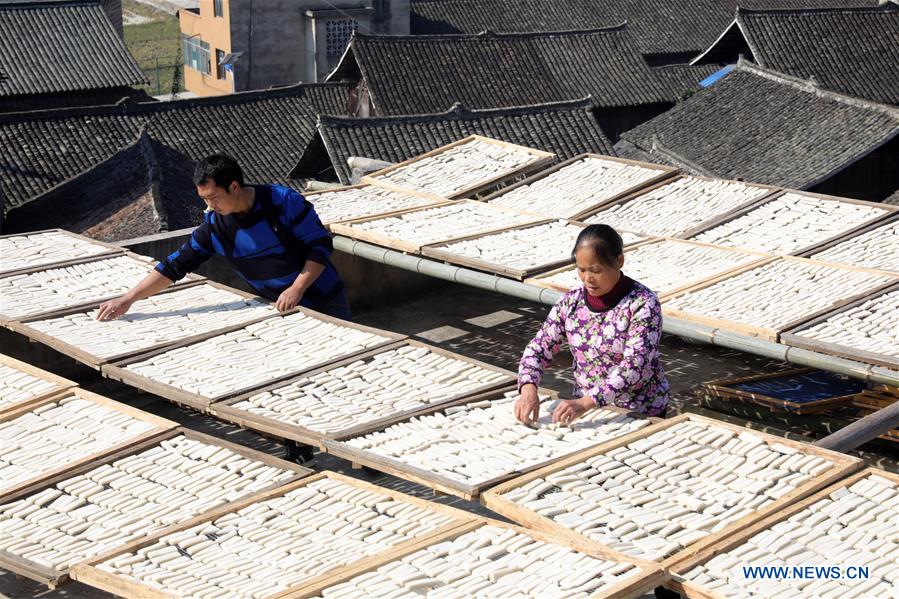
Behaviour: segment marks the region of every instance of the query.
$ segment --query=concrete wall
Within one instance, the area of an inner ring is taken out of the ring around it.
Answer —
[[[232,93],[232,76],[226,72],[224,79],[217,79],[216,58],[216,49],[226,54],[232,52],[231,36],[231,19],[233,2],[225,1],[223,17],[214,17],[214,6],[212,0],[202,0],[199,4],[199,14],[186,10],[179,11],[180,30],[183,35],[194,36],[209,44],[210,60],[210,74],[206,75],[186,65],[183,70],[185,88],[201,96],[212,96]]]

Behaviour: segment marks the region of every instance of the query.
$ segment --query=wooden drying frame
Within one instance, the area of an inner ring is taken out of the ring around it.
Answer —
[[[681,174],[661,181],[657,183],[643,188],[589,211],[585,211],[575,216],[574,220],[584,221],[614,206],[622,205],[639,199],[643,196],[655,190],[683,179],[689,178],[703,181],[739,183],[747,187],[759,189],[764,193],[735,207],[700,221],[690,228],[666,236],[655,233],[640,233],[652,237],[666,237],[678,239],[686,239],[693,235],[695,231],[706,228],[711,223],[716,223],[729,218],[740,211],[757,206],[782,193],[780,188],[767,185],[692,175]]]
[[[794,329],[816,318],[834,311],[860,299],[869,297],[880,292],[894,284],[899,278],[885,271],[878,271],[870,269],[863,269],[791,256],[778,256],[770,259],[734,269],[726,273],[706,280],[666,296],[665,302],[705,289],[754,269],[768,266],[776,262],[797,262],[829,267],[838,270],[863,272],[876,276],[887,277],[894,280],[881,283],[869,289],[844,298],[834,300],[829,306],[813,311],[794,320],[770,327],[745,324],[741,322],[706,316],[684,311],[663,304],[664,316],[701,324],[717,329],[725,330],[752,337],[756,337],[773,342],[778,342],[782,332]]]
[[[752,403],[773,409],[801,415],[819,413],[834,408],[850,405],[854,399],[854,394],[830,397],[826,399],[807,402],[798,402],[790,401],[733,388],[733,385],[787,376],[793,376],[813,372],[817,369],[807,368],[797,368],[774,373],[768,373],[745,376],[717,379],[704,384],[695,391],[698,393],[707,394],[720,399],[727,400],[736,399],[745,403]]]
[[[107,251],[96,254],[92,254],[90,258],[99,257],[110,257],[116,254],[122,254],[126,252],[125,248],[112,244],[92,239],[88,237],[62,229],[56,228],[20,233],[16,233],[4,235],[0,235],[0,239],[4,239],[16,237],[27,237],[50,233],[60,233],[70,237],[78,239],[96,246],[107,248]],[[40,264],[34,264],[24,267],[7,270],[0,270],[0,276],[4,277],[12,275],[25,273],[37,270],[41,270],[66,266],[83,261],[85,257],[71,259]]]
[[[320,596],[322,591],[401,559],[435,544],[449,541],[485,526],[491,526],[514,531],[540,541],[565,547],[596,558],[632,564],[642,569],[642,576],[631,582],[622,582],[602,592],[592,594],[590,599],[626,599],[646,593],[670,579],[669,575],[661,570],[657,564],[630,557],[592,541],[585,540],[575,541],[559,539],[543,533],[489,518],[477,518],[452,530],[419,542],[398,547],[343,567],[332,573],[326,573],[311,580],[287,595],[292,599],[308,599]]]
[[[9,502],[12,498],[45,485],[47,480],[81,465],[95,461],[124,448],[130,447],[137,443],[178,426],[177,423],[77,387],[74,387],[64,392],[48,396],[38,402],[30,402],[19,408],[7,411],[0,417],[0,423],[7,423],[39,407],[73,396],[103,406],[154,426],[155,428],[129,438],[116,444],[69,462],[58,465],[0,491],[0,504]]]
[[[350,435],[324,441],[325,450],[331,454],[350,461],[355,465],[360,465],[416,483],[440,492],[456,496],[471,501],[476,501],[486,490],[506,481],[541,468],[580,453],[583,449],[565,453],[517,471],[509,472],[475,484],[463,482],[446,476],[440,475],[416,465],[407,463],[394,458],[381,455],[372,451],[353,447],[346,442],[350,439],[379,431],[397,423],[443,411],[449,408],[480,401],[497,399],[507,392],[514,391],[514,386],[458,400],[438,406],[429,406],[410,414],[406,418],[400,419]],[[537,393],[549,396],[545,403],[560,399],[556,392],[540,388]],[[600,408],[639,417],[625,409],[607,406]],[[598,443],[599,447],[609,444],[615,439]],[[629,438],[636,433],[627,433],[622,437]],[[658,419],[647,418],[652,423]]]
[[[895,370],[899,370],[899,356],[891,356],[837,343],[820,340],[802,335],[802,331],[837,316],[870,300],[877,296],[889,293],[899,292],[899,278],[896,283],[880,290],[850,302],[783,332],[780,337],[782,343],[791,346],[862,362],[886,367]],[[881,271],[888,275],[887,271]]]
[[[296,474],[289,480],[272,484],[252,494],[263,493],[277,487],[292,483],[313,473],[312,470],[247,447],[189,429],[178,427],[154,435],[89,462],[85,462],[42,481],[39,486],[18,492],[13,496],[12,500],[19,499],[100,467],[148,450],[164,441],[183,435],[187,438],[223,448],[229,449],[247,458],[285,470],[291,471]],[[46,585],[52,589],[69,581],[69,569],[54,570],[4,550],[0,550],[0,567]],[[234,501],[225,503],[212,510],[218,510],[245,500],[239,499]],[[170,525],[176,527],[181,525]]]
[[[676,575],[664,586],[683,595],[689,599],[727,599],[718,593],[701,585],[684,580],[680,575],[708,561],[718,555],[746,542],[752,537],[791,517],[840,489],[848,487],[872,475],[877,475],[894,481],[899,485],[899,475],[874,468],[866,468],[826,487],[809,496],[779,510],[771,512],[763,518],[746,526],[741,530],[736,530],[729,536],[719,538],[714,542],[684,553],[683,557],[669,567]]]
[[[206,412],[212,402],[229,397],[250,392],[272,384],[279,384],[318,368],[326,366],[337,360],[356,358],[363,354],[404,340],[407,336],[354,323],[303,308],[298,307],[291,310],[260,318],[246,323],[199,335],[169,346],[129,356],[120,360],[103,364],[101,368],[102,375],[201,412]],[[208,397],[157,381],[129,370],[128,366],[174,350],[197,344],[218,336],[234,332],[256,323],[285,317],[296,313],[301,313],[318,320],[385,337],[387,339],[361,351],[334,357],[260,383],[255,383],[220,396]]]
[[[844,243],[848,243],[865,234],[880,228],[891,226],[899,223],[899,208],[896,212],[890,215],[877,222],[871,223],[844,237],[817,246],[801,254],[802,257],[818,260],[829,261],[824,258],[816,257],[821,253]],[[832,262],[835,264],[845,265],[858,268],[872,268],[882,270],[888,273],[899,275],[899,265],[892,270],[852,263],[836,262]],[[879,205],[886,207],[891,207],[890,205],[884,204]]]
[[[582,451],[572,456],[491,489],[481,495],[481,502],[488,508],[522,525],[572,540],[583,539],[582,535],[554,521],[503,497],[509,491],[522,486],[535,479],[543,477],[607,452],[663,431],[673,426],[686,422],[698,422],[729,430],[738,434],[744,432],[760,437],[768,443],[775,443],[798,449],[806,454],[822,457],[834,463],[833,467],[765,507],[729,524],[719,531],[693,543],[660,562],[663,568],[668,568],[688,556],[732,535],[750,525],[839,480],[861,468],[863,464],[861,460],[847,455],[762,432],[748,429],[695,414],[685,413],[670,419],[664,420],[625,436],[594,448]]]
[[[212,335],[223,334],[269,318],[275,317],[280,313],[274,312],[266,316],[257,316],[242,323],[230,325],[202,333],[192,335],[119,354],[104,357],[96,356],[78,347],[51,335],[38,330],[29,325],[33,322],[49,320],[90,311],[99,307],[102,302],[92,302],[80,306],[49,312],[37,317],[26,318],[8,323],[9,329],[34,341],[41,343],[94,369],[99,370],[106,364],[121,361],[133,356],[164,349],[170,349]],[[246,299],[254,300],[270,306],[271,302],[264,298],[208,280],[198,280],[176,286],[171,286],[153,296],[157,297],[204,285],[229,292]]]
[[[420,413],[423,409],[446,405],[469,397],[481,395],[501,388],[510,390],[517,379],[514,373],[477,360],[411,339],[407,339],[327,364],[253,390],[210,403],[208,410],[212,415],[224,421],[280,439],[290,440],[324,449],[324,440],[329,439],[342,439],[366,434]],[[311,376],[345,366],[359,360],[364,360],[406,346],[428,349],[431,353],[453,358],[491,371],[506,375],[506,379],[469,391],[458,393],[444,400],[389,415],[339,431],[325,433],[299,425],[292,424],[237,408],[233,405],[259,393],[272,390]]]
[[[363,183],[307,193],[302,195],[315,207],[314,200],[326,195],[349,190],[374,187],[401,194],[420,197],[426,202],[417,208],[439,205],[449,203],[446,198],[415,190],[406,189],[379,181],[380,182]],[[332,224],[343,223],[376,216],[381,217],[386,217],[400,211],[406,210],[410,208],[404,208],[372,213],[368,215],[363,215],[331,221],[322,221],[323,226],[330,231]]]
[[[502,226],[460,236],[426,241],[422,243],[408,241],[388,236],[379,232],[362,230],[354,226],[359,224],[401,216],[411,213],[457,205],[477,205],[479,210],[488,205],[490,210],[511,215],[522,215],[532,219],[518,224],[517,226],[531,225],[546,220],[544,217],[523,212],[513,211],[474,200],[458,200],[458,201],[396,211],[391,213],[336,223],[331,226],[332,233],[365,242],[371,243],[399,251],[415,254],[419,254],[424,246],[452,242],[467,237],[478,235],[482,236],[499,231],[508,229],[509,225]]]
[[[111,593],[136,599],[167,598],[175,596],[126,577],[101,570],[97,566],[122,554],[135,552],[144,547],[154,544],[167,535],[186,530],[207,522],[212,522],[228,514],[236,512],[250,505],[273,499],[322,479],[329,479],[362,489],[450,517],[453,521],[421,536],[395,546],[383,552],[361,557],[362,561],[376,559],[381,555],[410,547],[416,549],[425,541],[429,542],[472,522],[475,518],[470,514],[459,509],[435,503],[330,471],[324,471],[269,490],[256,493],[250,496],[213,509],[186,521],[147,535],[140,539],[107,552],[73,567],[70,574],[72,579]],[[310,579],[270,596],[271,599],[289,596],[293,591],[307,585]],[[338,572],[347,566],[337,566],[333,570],[314,578],[321,578]]]
[[[474,141],[478,141],[517,151],[523,151],[535,158],[532,162],[525,164],[506,173],[497,175],[489,179],[478,182],[445,195],[432,193],[426,190],[414,189],[417,191],[446,198],[451,200],[476,195],[516,176],[526,175],[543,168],[556,159],[556,154],[478,135],[471,135],[454,142],[445,145],[415,157],[361,177],[361,183],[385,183],[401,189],[408,189],[393,182],[380,180],[383,176],[421,161]]]
[[[784,189],[783,192],[766,197],[764,202],[760,202],[754,205],[747,206],[740,210],[719,219],[709,221],[703,226],[699,226],[688,232],[685,237],[691,238],[709,231],[719,226],[733,221],[747,215],[768,203],[789,194],[797,195],[827,201],[832,201],[841,203],[859,205],[881,210],[885,213],[867,220],[840,233],[786,253],[731,246],[740,249],[766,252],[779,255],[800,256],[809,253],[822,246],[843,241],[869,226],[881,224],[886,220],[899,212],[899,208],[877,202],[872,202],[803,191]],[[725,245],[720,242],[705,242],[717,245]]]
[[[677,168],[662,165],[591,153],[583,153],[551,167],[485,197],[481,200],[490,203],[506,194],[519,188],[528,186],[573,164],[589,159],[595,159],[638,167],[652,171],[657,171],[659,174],[613,195],[572,214],[567,214],[560,217],[547,216],[547,218],[574,219],[579,216],[598,209],[617,200],[676,176],[679,172]]]
[[[11,328],[10,323],[26,320],[31,321],[47,318],[61,312],[89,310],[104,302],[121,296],[121,294],[103,296],[84,302],[80,302],[57,308],[7,317],[0,313],[0,326]],[[120,255],[107,255],[93,256],[83,259],[48,268],[36,268],[11,274],[4,274],[0,279],[18,275],[25,275],[52,270],[124,257],[145,263],[149,266],[157,261],[149,257],[124,250]],[[173,284],[164,291],[182,287],[193,283],[208,282],[206,278],[189,272],[183,279]],[[153,268],[148,268],[148,274]]]
[[[62,397],[64,393],[79,385],[75,382],[38,368],[32,365],[0,353],[0,364],[17,370],[55,385],[54,389],[28,398],[5,407],[0,407],[0,419],[13,412],[20,414],[42,405],[49,398]]]

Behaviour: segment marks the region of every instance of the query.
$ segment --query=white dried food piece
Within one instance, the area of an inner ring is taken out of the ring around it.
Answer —
[[[501,177],[508,176],[542,158],[522,147],[507,145],[501,145],[478,140],[471,140],[462,144],[377,176],[376,180],[388,182],[402,187],[426,192],[440,196],[449,197],[465,190]]]
[[[656,236],[678,236],[708,220],[744,206],[771,192],[767,189],[733,181],[700,179],[692,177],[684,177],[640,195],[624,203],[607,208],[586,219],[589,224],[600,223],[609,225],[616,229],[625,229]]]
[[[666,303],[667,308],[708,317],[732,321],[760,327],[782,327],[818,311],[832,307],[839,300],[866,292],[891,281],[890,276],[857,271],[797,260],[780,259],[675,298]]]
[[[839,312],[822,322],[796,331],[796,336],[892,357],[899,358],[899,290],[875,296],[852,308]]]
[[[686,579],[704,588],[718,589],[728,586],[741,588],[740,596],[753,598],[814,596],[839,597],[889,597],[899,584],[899,483],[873,473],[850,486],[840,487],[826,497],[751,537],[744,542],[681,575]],[[830,585],[826,590],[820,586],[821,581],[797,578],[770,580],[745,578],[741,566],[770,563],[788,567],[831,565],[868,567],[868,577],[863,579],[840,578],[827,580]]]
[[[303,313],[295,313],[283,317],[270,319],[249,325],[242,329],[157,355],[147,360],[127,365],[127,370],[165,384],[210,398],[233,393],[361,351],[389,341],[387,337],[339,324],[327,322]],[[200,370],[193,366],[199,356],[205,366]],[[240,364],[241,368],[234,368],[234,364]]]
[[[404,346],[340,367],[303,378],[289,384],[254,395],[230,407],[292,425],[296,425],[327,434],[490,387],[508,378],[504,374],[455,357],[435,353],[425,347]]]
[[[105,253],[112,251],[109,247],[57,231],[30,234],[0,238],[0,272],[44,266],[57,262],[69,261]]]
[[[429,597],[502,597],[506,596],[533,597],[577,597],[598,596],[615,586],[635,582],[642,574],[641,569],[633,564],[592,557],[560,545],[546,542],[516,531],[485,524],[476,530],[462,534],[451,541],[433,544],[382,566],[375,571],[357,576],[322,591],[321,598],[366,598],[384,596],[415,596],[424,592]]]
[[[337,222],[361,218],[394,211],[416,208],[433,204],[436,200],[428,197],[372,185],[367,185],[362,187],[345,189],[309,194],[305,196],[313,205],[322,223],[326,225]]]
[[[6,408],[16,404],[61,389],[56,383],[52,382],[5,364],[0,364],[0,408]]]
[[[530,223],[540,219],[537,216],[503,210],[482,202],[462,202],[440,206],[420,209],[398,215],[379,218],[367,221],[347,224],[346,228],[363,232],[374,233],[384,237],[420,246],[482,233],[515,225]]]
[[[629,164],[596,157],[585,157],[527,185],[520,186],[497,197],[490,202],[506,208],[536,213],[555,218],[571,218],[613,197],[643,184],[659,176],[661,171],[634,164]]]
[[[812,478],[833,468],[833,462],[820,456],[782,453],[783,443],[773,443],[749,430],[737,435],[731,428],[700,421],[687,421],[672,426],[626,445],[531,481],[504,494],[504,498],[590,538],[631,556],[652,561],[661,561],[798,489]]]
[[[694,237],[696,241],[780,254],[790,254],[840,235],[858,226],[887,213],[887,209],[818,197],[811,197],[794,193],[786,193],[764,203],[741,216],[717,226]]]
[[[270,596],[325,572],[430,533],[452,522],[452,517],[336,480],[321,479],[277,497],[258,502],[209,522],[163,537],[155,544],[110,559],[99,566],[104,570],[180,596],[192,594],[196,585],[209,584],[202,596],[255,597]]]
[[[155,425],[97,403],[72,395],[68,395],[41,408],[0,424],[0,445],[3,449],[0,459],[0,488],[8,489],[14,485],[36,477],[43,473],[122,443],[158,429]]]
[[[899,272],[899,221],[894,221],[861,234],[812,255],[813,259],[867,268],[879,269],[894,272]]]
[[[13,275],[0,280],[0,296],[4,297],[0,311],[6,318],[18,318],[26,315],[52,311],[100,300],[122,294],[141,281],[150,272],[151,266],[149,262],[130,256],[118,256],[86,263],[45,270],[29,274]]]
[[[115,320],[99,322],[96,318],[98,310],[32,322],[29,326],[100,358],[107,358],[150,348],[164,343],[171,342],[276,313],[274,306],[208,284],[204,284],[150,297],[134,303],[127,314]]]
[[[348,440],[347,444],[374,454],[391,458],[463,483],[476,485],[624,435],[649,424],[647,419],[635,419],[611,410],[598,408],[589,411],[570,427],[562,427],[551,423],[551,416],[545,408],[537,427],[533,428],[517,422],[512,408],[518,393],[509,392],[499,399],[460,406],[398,423],[380,431]],[[478,460],[472,460],[471,455],[478,455]]]
[[[178,435],[151,448],[62,481],[55,486],[12,503],[0,506],[0,524],[3,548],[13,554],[59,571],[140,537],[184,521],[210,509],[284,482],[294,477],[294,473],[247,458],[229,449]],[[134,566],[139,560],[126,557],[116,557],[117,567]],[[40,554],[54,552],[49,559]]]

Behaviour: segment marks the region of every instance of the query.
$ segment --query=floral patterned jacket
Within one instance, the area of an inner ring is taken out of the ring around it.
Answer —
[[[659,346],[662,328],[661,305],[655,293],[636,281],[632,290],[614,307],[607,311],[592,311],[587,305],[583,286],[568,291],[554,306],[536,336],[527,346],[519,365],[519,387],[527,383],[539,385],[544,369],[560,350],[563,339],[567,340],[574,358],[574,375],[577,386],[583,395],[592,397],[598,405],[613,405],[650,415],[659,415],[665,411],[669,398],[669,385],[660,362]]]

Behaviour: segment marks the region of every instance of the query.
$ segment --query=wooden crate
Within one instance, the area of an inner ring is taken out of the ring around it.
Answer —
[[[739,433],[749,430],[738,426],[693,414],[682,414],[674,418],[664,420],[620,439],[582,452],[490,489],[481,496],[481,502],[490,509],[522,525],[567,539],[576,540],[585,538],[580,534],[554,521],[505,498],[504,494],[531,481],[554,473],[580,463],[589,458],[597,456],[660,432],[672,426],[686,422],[700,422]],[[660,562],[663,568],[667,568],[699,550],[729,536],[768,515],[776,513],[802,498],[848,475],[862,467],[861,459],[757,431],[750,431],[754,435],[760,437],[769,443],[776,443],[797,449],[804,453],[828,459],[835,464],[832,468],[775,501],[766,507],[731,523],[719,531],[691,544]]]
[[[5,355],[0,354],[0,364],[22,372],[53,385],[53,388],[39,394],[34,395],[22,401],[4,407],[0,406],[0,419],[10,413],[23,413],[41,405],[49,398],[54,398],[74,387],[77,387],[77,383],[51,373]]]
[[[62,234],[73,239],[96,246],[97,252],[90,256],[95,257],[108,257],[113,255],[126,253],[123,247],[96,240],[61,229],[46,229],[24,233],[18,233],[0,236],[0,239],[7,239],[17,237],[37,237],[43,234],[52,233]],[[65,266],[83,260],[85,255],[64,260],[55,260],[35,261],[27,265],[9,268],[0,267],[0,275],[4,276],[53,267]]]
[[[35,409],[68,397],[73,396],[103,406],[152,425],[155,427],[146,432],[89,455],[84,456],[62,464],[51,464],[48,469],[27,480],[22,481],[0,491],[0,503],[8,502],[13,498],[36,488],[44,486],[48,480],[62,473],[67,473],[83,464],[90,463],[122,449],[176,427],[177,423],[143,411],[94,393],[75,387],[64,392],[47,397],[38,402],[31,402],[16,409],[6,411],[0,418],[0,423],[7,423]]]
[[[106,364],[121,361],[131,357],[158,350],[167,349],[219,334],[236,330],[253,323],[278,316],[276,312],[268,315],[251,318],[242,323],[225,326],[207,332],[167,341],[132,351],[110,356],[97,356],[81,348],[35,328],[31,324],[38,321],[43,321],[93,311],[103,302],[94,302],[89,304],[62,310],[55,311],[31,318],[27,318],[7,323],[10,329],[34,341],[41,343],[90,367],[99,370]],[[208,280],[198,280],[165,289],[152,297],[165,295],[204,285],[230,292],[237,296],[258,301],[265,304],[271,304],[267,299]]]
[[[392,213],[333,224],[331,228],[332,233],[396,250],[411,253],[419,253],[425,245],[431,245],[450,242],[474,235],[484,235],[510,228],[500,226],[494,227],[472,234],[459,235],[446,238],[419,241],[410,241],[389,236],[379,232],[362,230],[355,225],[362,223],[372,222],[387,218],[398,217],[411,213],[451,206],[469,204],[484,209],[485,203],[471,200],[461,200],[454,202],[398,211]],[[540,216],[508,210],[490,205],[490,210],[494,210],[499,215],[506,215],[520,217],[525,216],[519,225],[532,224],[547,220]]]
[[[210,445],[230,450],[247,458],[294,473],[293,477],[282,483],[275,483],[252,494],[257,495],[296,481],[313,473],[310,469],[279,459],[257,450],[188,429],[178,427],[170,429],[134,443],[120,448],[113,452],[89,461],[85,461],[43,480],[40,484],[28,489],[21,490],[2,499],[0,503],[8,503],[52,487],[69,479],[80,476],[97,468],[146,451],[166,440],[181,436]],[[55,588],[69,581],[70,569],[54,570],[5,550],[0,550],[0,567],[46,585],[51,588]],[[244,503],[247,499],[240,499],[233,502],[228,502],[210,511],[218,511],[239,503]],[[157,528],[156,532],[160,532],[169,528]]]
[[[350,439],[382,430],[403,421],[444,411],[448,408],[486,400],[494,400],[515,389],[509,388],[481,394],[474,397],[465,398],[436,407],[427,407],[410,414],[404,418],[332,439],[325,439],[324,444],[326,452],[350,461],[356,465],[361,465],[417,483],[440,492],[460,497],[467,500],[476,500],[486,490],[506,481],[577,454],[584,450],[575,451],[562,454],[520,470],[511,471],[483,482],[472,484],[438,474],[427,469],[370,451],[351,446],[347,443]],[[539,389],[539,394],[550,397],[543,404],[558,400],[558,394],[551,390]],[[606,406],[602,408],[628,415],[628,410]],[[621,438],[637,438],[637,432],[624,434]],[[615,442],[616,440],[600,442],[599,447]],[[647,418],[651,422],[655,422],[656,418]]]
[[[209,404],[209,412],[222,420],[281,439],[291,440],[323,449],[325,439],[346,439],[376,430],[419,414],[424,410],[452,404],[466,398],[477,397],[500,388],[510,388],[516,380],[515,374],[483,362],[433,346],[409,339],[334,362],[250,391]],[[303,426],[285,423],[277,419],[251,413],[233,406],[256,394],[276,389],[310,376],[345,366],[359,360],[364,360],[404,346],[426,348],[432,353],[453,358],[489,370],[507,375],[505,380],[471,391],[462,392],[442,401],[397,413],[334,432],[322,432]]]
[[[622,582],[615,586],[591,595],[591,599],[624,599],[651,592],[670,578],[668,574],[662,571],[657,564],[629,557],[593,542],[558,539],[540,532],[488,518],[479,518],[462,525],[453,530],[395,550],[382,553],[311,580],[306,584],[294,590],[287,596],[293,599],[308,599],[320,596],[322,592],[333,586],[346,582],[358,576],[374,571],[383,566],[395,562],[433,545],[450,541],[484,526],[490,526],[510,530],[543,542],[565,547],[596,558],[622,563],[633,564],[641,570],[639,579]]]
[[[405,340],[406,336],[346,321],[300,307],[240,325],[200,335],[163,348],[150,351],[127,357],[117,361],[103,364],[101,370],[104,376],[124,383],[195,410],[205,412],[214,401],[255,391],[264,386],[278,384],[307,373],[315,369],[330,365],[334,361],[358,357],[363,354]],[[174,350],[190,346],[224,334],[240,330],[253,323],[288,316],[295,313],[302,313],[313,318],[357,330],[364,331],[386,337],[385,341],[363,351],[336,356],[326,361],[311,364],[307,367],[258,383],[253,383],[225,395],[209,397],[183,390],[175,386],[163,383],[129,370],[128,366]]]
[[[657,173],[656,175],[623,191],[602,199],[572,214],[551,214],[537,210],[532,211],[536,213],[558,218],[573,219],[581,215],[595,211],[619,199],[655,185],[677,175],[679,169],[656,164],[591,153],[584,153],[553,166],[514,184],[504,188],[483,198],[483,201],[492,202],[517,189],[531,185],[553,174],[585,159],[593,159],[640,167]],[[603,192],[597,190],[597,195]],[[546,198],[547,202],[552,199]]]
[[[421,205],[415,207],[432,207],[436,205],[447,203],[447,199],[420,191],[399,188],[381,181],[370,183],[353,185],[307,193],[303,196],[312,203],[315,209],[317,200],[327,199],[331,195],[353,189],[378,188],[409,196],[421,198]],[[393,214],[399,211],[411,209],[407,207],[398,209],[378,210],[364,214],[359,214],[349,218],[329,219],[325,216],[318,214],[323,224],[329,231],[333,224],[357,220],[362,218],[383,217]]]
[[[803,335],[803,331],[860,305],[878,295],[899,292],[899,280],[897,283],[882,289],[878,292],[866,295],[801,324],[782,333],[780,337],[782,343],[792,346],[871,364],[879,365],[895,370],[899,370],[899,357],[870,351],[852,346],[828,342]],[[899,322],[899,316],[893,326],[895,337],[895,331]]]
[[[325,471],[231,503],[207,512],[197,517],[159,532],[150,534],[132,543],[113,550],[73,567],[70,574],[72,579],[105,591],[136,599],[168,597],[174,596],[144,584],[100,569],[97,566],[120,555],[137,551],[142,548],[157,543],[162,537],[213,521],[251,505],[282,496],[289,492],[323,479],[330,479],[434,512],[440,513],[453,519],[450,523],[405,543],[400,544],[383,553],[392,554],[407,547],[416,548],[424,542],[428,542],[474,521],[474,516],[461,510],[421,499],[330,471]],[[293,591],[306,585],[307,580],[269,597],[285,597],[290,595]],[[381,554],[377,553],[371,556],[360,556],[361,561],[378,559]],[[337,565],[331,572],[337,572],[344,567]]]
[[[892,279],[850,296],[834,300],[831,305],[821,309],[812,311],[793,321],[785,322],[774,327],[768,327],[743,323],[684,311],[670,306],[663,306],[664,316],[696,323],[753,337],[757,337],[774,342],[779,342],[781,333],[800,326],[812,320],[858,300],[869,297],[884,290],[894,284],[897,279],[888,273],[869,269],[861,269],[789,256],[780,256],[770,260],[741,267],[670,294],[665,298],[665,302],[705,289],[754,269],[764,267],[779,261],[794,262],[825,266],[837,270],[863,272],[879,277],[888,277]]]
[[[64,312],[84,311],[89,310],[104,302],[121,296],[122,294],[115,295],[99,296],[86,301],[79,301],[50,310],[36,310],[26,313],[8,317],[0,313],[0,326],[11,328],[11,323],[25,320],[32,321],[46,318]],[[137,262],[144,263],[148,266],[147,275],[152,270],[155,260],[151,258],[124,250],[121,254],[93,256],[88,258],[50,267],[41,267],[2,275],[1,279],[14,275],[28,274],[85,264],[90,264],[123,257],[127,257]],[[195,284],[207,281],[206,278],[189,272],[184,278],[172,285],[169,290],[182,287],[189,284]]]
[[[672,579],[663,585],[689,599],[727,599],[713,590],[683,579],[683,574],[719,555],[747,542],[750,538],[795,515],[839,489],[847,488],[874,474],[899,482],[899,475],[874,468],[866,468],[819,490],[815,493],[777,511],[771,511],[763,518],[752,523],[728,536],[724,536],[711,543],[686,553],[676,562],[671,564],[670,569],[673,574]]]
[[[837,376],[831,373],[808,368],[800,368],[774,373],[768,373],[720,379],[705,384],[697,391],[726,400],[735,399],[764,406],[774,410],[780,410],[798,414],[812,414],[851,404],[856,393],[861,392],[865,385],[858,383],[859,389],[854,392],[848,389],[821,399],[815,399],[807,401],[799,401],[781,396],[772,396],[773,393],[784,393],[793,396],[803,387],[803,378],[806,384],[816,385],[815,376],[822,380],[818,381],[822,386],[828,383],[827,378]],[[779,380],[787,378],[783,385],[791,384],[779,390],[770,388]],[[759,388],[753,391],[736,388],[735,385],[746,385],[754,384]],[[811,389],[808,393],[821,393]]]
[[[402,189],[406,188],[383,178],[389,174],[431,157],[441,154],[474,141],[486,143],[530,154],[531,160],[515,169],[461,188],[449,194],[437,194],[420,189],[414,190],[451,199],[456,199],[476,195],[516,176],[528,174],[541,169],[551,163],[556,158],[555,154],[477,135],[471,135],[418,156],[362,177],[361,183],[385,183]]]

